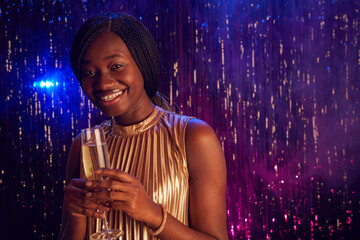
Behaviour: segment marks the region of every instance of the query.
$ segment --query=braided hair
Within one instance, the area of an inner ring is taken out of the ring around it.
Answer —
[[[70,54],[71,66],[76,77],[81,85],[81,62],[88,48],[95,39],[102,33],[106,31],[111,31],[120,37],[126,45],[142,75],[144,82],[144,87],[147,94],[154,104],[158,105],[167,110],[171,110],[170,106],[164,98],[158,91],[158,83],[159,55],[155,41],[148,30],[146,28],[139,20],[132,16],[121,13],[109,13],[101,15],[97,15],[90,18],[80,27],[73,41]]]

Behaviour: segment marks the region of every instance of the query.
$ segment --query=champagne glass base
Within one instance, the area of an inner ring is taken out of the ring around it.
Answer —
[[[118,239],[124,234],[123,230],[115,229],[111,229],[107,230],[103,230],[99,232],[97,232],[91,235],[90,238],[92,240],[113,240]]]

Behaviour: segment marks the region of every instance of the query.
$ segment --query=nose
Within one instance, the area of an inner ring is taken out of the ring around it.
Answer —
[[[110,89],[111,89],[115,82],[111,77],[110,74],[100,72],[94,84],[95,84],[94,88],[97,90],[106,91]]]

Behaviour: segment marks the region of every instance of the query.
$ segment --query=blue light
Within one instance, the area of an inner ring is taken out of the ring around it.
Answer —
[[[37,88],[46,89],[53,89],[59,87],[61,84],[64,88],[65,87],[65,83],[63,83],[59,82],[59,78],[58,73],[52,73],[54,74],[50,77],[46,77],[34,82],[33,85],[33,87]]]
[[[48,80],[44,81],[34,82],[33,86],[35,87],[46,88],[51,88],[55,86],[58,86],[59,85],[58,82],[54,82],[50,80]]]

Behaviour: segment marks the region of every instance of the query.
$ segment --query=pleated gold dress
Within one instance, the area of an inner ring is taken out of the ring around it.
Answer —
[[[180,115],[166,111],[156,105],[154,110],[150,116],[140,123],[129,126],[117,126],[114,120],[108,121],[101,124],[107,136],[108,148],[111,168],[116,169],[120,169],[138,178],[153,201],[165,205],[168,212],[184,224],[188,226],[189,176],[186,157],[185,146],[185,130],[190,117]],[[147,231],[146,225],[131,218],[122,212],[113,210],[108,214],[109,228],[123,229],[125,233],[122,239],[131,240],[137,240],[158,239],[151,236]],[[89,217],[88,220],[87,236],[101,229],[101,220]]]

